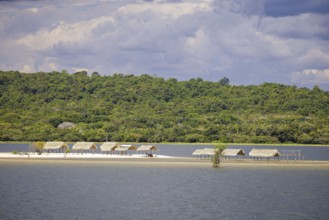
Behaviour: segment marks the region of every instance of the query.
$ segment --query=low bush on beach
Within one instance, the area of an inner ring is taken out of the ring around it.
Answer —
[[[216,168],[219,167],[220,161],[220,153],[225,149],[226,149],[227,146],[224,144],[218,144],[216,145],[215,146],[215,150],[214,148],[215,153],[212,159],[213,168],[214,167]]]
[[[43,148],[45,144],[45,142],[34,142],[32,145],[34,151],[37,152],[38,155],[41,155],[43,152]]]

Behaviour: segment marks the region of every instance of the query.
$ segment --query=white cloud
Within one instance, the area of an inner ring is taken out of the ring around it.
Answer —
[[[169,18],[176,19],[182,16],[192,14],[198,11],[207,11],[211,10],[211,6],[210,1],[206,2],[199,1],[198,3],[189,2],[175,3],[176,4],[170,3],[156,3],[158,2],[152,3],[132,4],[120,7],[117,11],[118,13],[122,13],[129,16],[136,14],[138,14],[150,12],[155,13],[152,15],[160,16],[160,18]]]
[[[113,22],[113,19],[110,17],[101,17],[90,20],[74,23],[67,23],[63,21],[59,23],[57,27],[51,30],[40,30],[35,34],[31,34],[25,37],[23,37],[17,40],[18,44],[24,45],[34,50],[36,49],[39,50],[46,49],[53,46],[55,44],[61,42],[78,42],[86,40],[88,37],[90,32],[99,25],[105,22]]]
[[[33,13],[37,13],[39,10],[40,9],[33,7],[35,8],[28,8],[27,10]]]
[[[306,13],[308,14],[303,14],[276,18],[272,17],[266,17],[262,18],[260,29],[264,32],[271,35],[277,36],[281,38],[292,39],[302,39],[317,38],[321,39],[324,38],[328,38],[329,31],[327,27],[329,18],[329,15],[321,15]]]
[[[25,73],[29,73],[33,72],[33,68],[32,68],[28,65],[24,65],[22,69],[20,71]]]
[[[76,72],[87,71],[88,72],[89,71],[88,68],[82,68],[78,67],[77,69],[77,67],[73,67],[74,71]]]
[[[38,68],[39,70],[54,71],[60,71],[65,68],[60,68],[57,63],[57,60],[54,58],[48,57],[43,58],[45,59],[40,59],[39,61],[40,63]]]
[[[328,14],[300,13],[283,17],[267,17],[264,13],[265,0],[176,0],[158,1],[128,0],[95,1],[91,2],[86,0],[68,1],[58,0],[42,4],[38,1],[29,1],[7,4],[0,8],[0,67],[6,69],[11,69],[40,71],[67,70],[71,72],[79,70],[97,71],[102,74],[111,74],[115,72],[121,72],[135,74],[146,73],[168,78],[172,77],[182,80],[199,77],[209,80],[217,80],[226,75],[233,84],[258,84],[266,81],[282,83],[304,83],[296,79],[302,75],[302,71],[293,78],[290,73],[300,70],[324,70],[328,68],[329,59],[328,30]]]
[[[291,74],[291,78],[294,83],[296,83],[304,85],[329,85],[329,69],[322,69],[324,70],[316,69],[306,69],[300,72],[294,72]]]
[[[326,48],[321,48],[321,46],[313,46],[303,53],[297,58],[299,67],[300,66],[311,67],[327,67],[329,64],[329,51],[327,52],[326,52],[322,50]]]

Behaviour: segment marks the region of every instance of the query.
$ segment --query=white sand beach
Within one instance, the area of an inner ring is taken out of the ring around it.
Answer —
[[[148,158],[145,154],[141,155],[142,154],[134,154],[130,155],[126,154],[122,155],[114,154],[110,154],[88,153],[41,153],[43,154],[39,155],[36,153],[22,153],[14,154],[10,152],[6,152],[4,153],[0,153],[0,158],[4,159],[8,158],[8,159],[12,158],[13,159],[62,159],[108,159],[119,158],[123,159],[132,158]],[[152,158],[176,158],[174,157],[162,155],[158,155],[154,154]]]
[[[13,164],[20,163],[64,163],[62,162],[73,164],[103,164],[122,165],[133,166],[137,165],[148,166],[175,166],[179,167],[184,166],[209,167],[213,166],[211,160],[199,159],[188,157],[175,157],[163,155],[154,155],[154,157],[148,157],[145,155],[129,155],[85,153],[83,154],[79,153],[44,153],[40,155],[33,153],[28,154],[26,153],[15,154],[8,152],[4,153],[0,153],[0,163],[9,163]],[[220,167],[241,167],[239,168],[247,167],[267,167],[284,168],[288,167],[292,168],[313,169],[329,169],[329,161],[295,160],[268,160],[270,161],[264,160],[256,161],[249,159],[227,160],[221,158]]]

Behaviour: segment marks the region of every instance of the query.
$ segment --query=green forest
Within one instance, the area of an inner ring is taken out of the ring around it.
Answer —
[[[216,82],[206,81],[201,78],[194,78],[187,81],[179,81],[175,78],[165,79],[160,77],[148,75],[114,74],[110,76],[103,76],[95,72],[89,75],[85,70],[71,74],[64,70],[60,72],[21,73],[17,71],[0,71],[0,141],[49,141],[53,140],[70,141],[91,141],[146,142],[231,143],[268,143],[329,144],[329,92],[321,90],[317,85],[311,89],[272,83],[266,83],[259,85],[235,86],[230,84],[228,78],[224,77]],[[72,126],[62,128],[63,122],[70,122]]]

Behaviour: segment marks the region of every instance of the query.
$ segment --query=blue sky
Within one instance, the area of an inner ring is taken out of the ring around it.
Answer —
[[[96,71],[103,75],[110,75],[114,73],[145,74],[156,75],[160,77],[184,80],[200,77],[206,80],[217,81],[225,76],[229,78],[232,85],[246,85],[270,82],[313,88],[316,84],[325,90],[329,90],[329,1],[324,0],[158,0],[50,0],[36,1],[0,1],[0,70],[17,70],[25,72],[64,70],[71,72],[86,70],[90,73]]]

